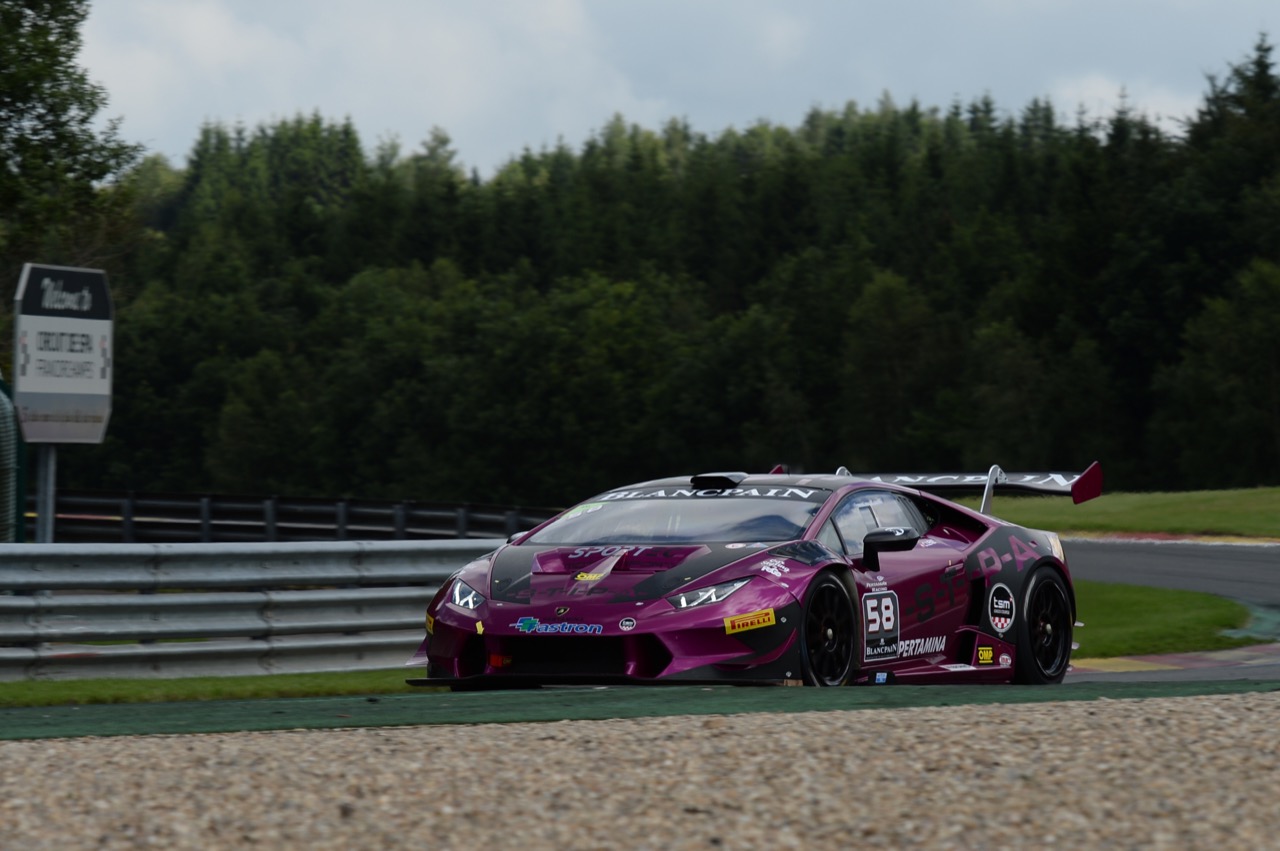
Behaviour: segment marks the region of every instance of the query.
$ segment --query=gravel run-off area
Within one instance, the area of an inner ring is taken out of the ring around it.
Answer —
[[[1180,698],[591,721],[62,739],[0,742],[0,849],[240,848],[375,849],[409,848],[636,849],[769,848],[1001,848],[1280,849],[1280,692]]]

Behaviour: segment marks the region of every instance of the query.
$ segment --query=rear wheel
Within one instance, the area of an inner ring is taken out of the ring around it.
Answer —
[[[1049,684],[1061,682],[1069,666],[1074,619],[1065,582],[1055,568],[1046,565],[1039,568],[1029,578],[1023,600],[1023,616],[1017,628],[1017,659],[1015,667],[1015,682],[1031,684]]]
[[[844,584],[830,572],[817,577],[810,586],[804,608],[804,618],[801,635],[801,648],[804,680],[807,685],[824,686],[842,686],[850,679],[854,666],[856,639],[856,618],[849,593]]]

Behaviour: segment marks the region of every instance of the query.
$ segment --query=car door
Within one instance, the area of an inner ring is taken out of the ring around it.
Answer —
[[[960,655],[955,636],[963,622],[969,603],[969,590],[964,578],[963,552],[949,542],[929,536],[928,525],[919,507],[906,494],[872,489],[851,493],[832,511],[831,522],[861,579],[860,619],[863,635],[862,665],[910,667],[924,661],[934,663],[954,660]],[[874,569],[865,556],[862,543],[868,533],[878,529],[906,529],[908,535],[919,538],[909,550],[879,552]]]

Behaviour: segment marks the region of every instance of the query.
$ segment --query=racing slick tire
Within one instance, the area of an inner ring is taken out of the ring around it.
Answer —
[[[1061,682],[1069,666],[1074,618],[1066,585],[1057,570],[1047,565],[1042,565],[1031,574],[1026,585],[1023,600],[1022,618],[1017,628],[1017,649],[1014,682],[1024,684],[1053,684]]]
[[[806,596],[800,637],[803,679],[806,685],[826,687],[846,685],[853,673],[857,641],[856,617],[848,589],[834,574],[828,572],[818,575],[810,585]]]

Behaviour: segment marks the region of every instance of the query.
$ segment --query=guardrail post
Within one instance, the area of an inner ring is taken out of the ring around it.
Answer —
[[[207,496],[202,496],[199,501],[200,539],[202,543],[209,543],[213,541],[212,532],[212,502],[211,498]]]
[[[348,512],[348,503],[344,500],[340,500],[336,506],[336,536],[338,540],[347,540]]]
[[[122,538],[124,543],[135,543],[135,530],[134,523],[136,504],[134,492],[130,491],[122,501],[121,512],[122,510]]]
[[[277,542],[277,498],[273,496],[263,501],[263,507],[265,542]]]
[[[460,539],[464,539],[468,536],[469,518],[469,513],[467,508],[464,506],[456,509],[456,525],[455,529],[456,537]]]
[[[393,509],[394,527],[394,538],[397,540],[402,540],[406,538],[406,530],[407,526],[406,519],[406,505],[402,502],[396,504]]]
[[[518,512],[511,510],[505,511],[505,524],[506,538],[509,539],[518,532],[521,531],[519,527],[519,517]]]

